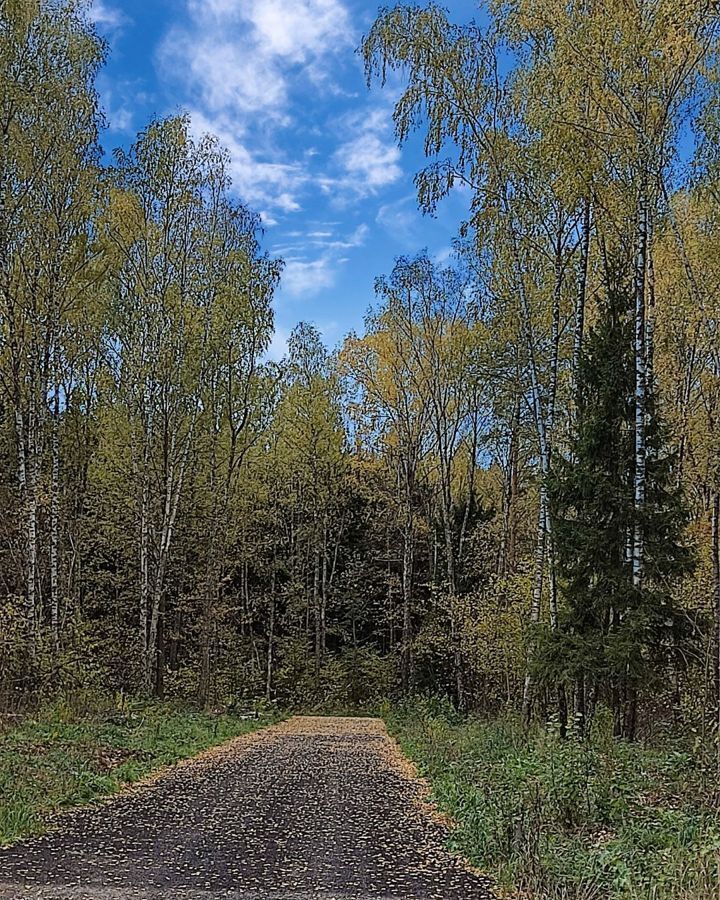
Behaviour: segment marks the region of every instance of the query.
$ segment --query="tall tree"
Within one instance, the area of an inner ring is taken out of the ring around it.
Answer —
[[[550,679],[565,678],[574,682],[579,729],[584,729],[589,706],[594,706],[601,688],[615,711],[615,734],[631,739],[635,737],[638,689],[647,683],[661,653],[669,653],[683,618],[672,594],[672,580],[691,571],[692,559],[683,541],[685,512],[674,476],[675,456],[667,451],[664,429],[655,415],[648,431],[648,446],[652,451],[647,469],[647,502],[639,512],[634,502],[634,362],[632,282],[628,276],[609,270],[606,296],[599,309],[598,320],[586,340],[579,367],[577,424],[566,460],[557,460],[550,486],[558,558],[565,600],[560,626],[548,645]],[[642,526],[646,541],[648,572],[641,587],[637,585],[628,539],[640,514],[643,518]]]
[[[96,202],[98,175],[98,130],[100,122],[94,80],[105,49],[75,2],[8,2],[0,5],[0,320],[2,351],[0,383],[8,410],[12,411],[15,427],[19,505],[23,522],[22,550],[27,631],[31,645],[44,618],[39,520],[45,481],[48,438],[51,458],[48,489],[50,496],[50,615],[54,640],[58,642],[60,591],[58,571],[60,447],[59,439],[65,340],[68,323],[84,294],[83,274],[90,261],[90,218]]]

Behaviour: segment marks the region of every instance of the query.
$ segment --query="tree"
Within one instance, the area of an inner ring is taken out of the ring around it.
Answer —
[[[377,75],[384,81],[388,69],[403,69],[409,84],[395,107],[396,134],[401,142],[426,120],[425,155],[434,158],[447,147],[455,156],[430,165],[417,176],[418,197],[423,210],[430,213],[456,183],[466,184],[472,195],[470,224],[476,229],[478,253],[490,252],[495,291],[506,300],[516,326],[522,355],[519,367],[521,395],[535,426],[541,468],[531,621],[539,622],[546,565],[550,558],[550,616],[556,622],[557,604],[545,483],[552,455],[560,379],[562,322],[571,261],[581,241],[577,231],[582,217],[569,200],[552,165],[555,155],[522,120],[515,119],[512,77],[501,75],[497,34],[474,24],[464,27],[451,25],[443,11],[433,4],[426,9],[401,5],[380,15],[363,44],[368,80]],[[533,687],[528,669],[523,702],[526,718],[530,713]]]
[[[337,572],[337,556],[343,536],[343,513],[342,494],[346,472],[345,439],[337,378],[317,329],[302,322],[293,332],[289,340],[288,381],[280,401],[277,426],[286,461],[290,462],[300,503],[297,512],[303,525],[311,567],[308,595],[314,621],[314,649],[315,675],[318,679],[327,651],[327,609]]]
[[[366,335],[361,339],[351,335],[346,341],[342,354],[343,373],[349,377],[355,390],[353,406],[361,431],[372,444],[378,441],[391,466],[396,481],[399,512],[399,527],[402,539],[401,574],[402,608],[402,637],[400,657],[400,673],[403,693],[408,693],[411,683],[412,605],[417,531],[418,492],[420,488],[421,462],[428,450],[429,399],[426,394],[427,386],[417,368],[414,341],[418,321],[419,301],[412,282],[404,281],[401,268],[391,282],[378,281],[377,293],[386,300],[377,311],[368,316]]]
[[[222,578],[224,548],[217,543],[225,538],[231,491],[252,433],[257,400],[259,358],[268,343],[272,318],[269,304],[278,273],[277,266],[259,256],[254,233],[257,225],[245,209],[227,200],[226,160],[213,138],[193,142],[187,119],[174,118],[152,123],[127,154],[118,152],[116,187],[108,217],[107,237],[118,256],[117,304],[112,343],[119,400],[125,409],[129,428],[128,462],[137,476],[140,622],[146,688],[162,692],[163,650],[163,622],[166,611],[167,579],[180,504],[188,489],[189,468],[201,427],[216,437],[211,443],[209,486],[213,496],[209,527],[208,569],[202,590],[212,599]],[[207,672],[201,679],[201,695],[207,692]],[[218,485],[218,464],[224,470]]]
[[[682,539],[686,516],[674,475],[675,456],[666,447],[663,425],[655,415],[648,430],[647,502],[639,513],[634,502],[634,443],[632,286],[627,274],[608,271],[607,292],[596,324],[587,337],[579,365],[577,422],[566,459],[558,459],[549,484],[557,554],[564,599],[558,630],[549,637],[545,647],[547,677],[567,679],[575,688],[577,722],[581,732],[602,688],[615,711],[615,734],[632,740],[635,736],[638,691],[648,683],[661,653],[667,653],[681,628],[681,611],[672,593],[673,580],[691,571],[692,559]],[[642,514],[647,554],[647,576],[640,589],[634,580],[631,545],[637,515]]]
[[[44,490],[48,441],[51,455],[48,491],[50,495],[50,618],[54,642],[58,644],[60,615],[59,553],[60,427],[65,340],[70,321],[85,292],[84,274],[90,262],[90,217],[97,198],[99,116],[94,81],[105,50],[75,3],[59,1],[30,3],[4,2],[0,8],[0,321],[2,348],[0,381],[6,406],[14,418],[19,496],[18,508],[23,520],[22,548],[27,635],[32,648],[47,611],[42,608],[39,517]]]

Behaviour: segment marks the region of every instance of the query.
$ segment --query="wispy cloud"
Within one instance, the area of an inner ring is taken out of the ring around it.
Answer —
[[[278,362],[286,356],[288,349],[288,342],[290,335],[290,330],[276,325],[271,342],[266,354],[267,359]]]
[[[191,129],[196,136],[211,133],[217,137],[230,156],[230,174],[237,193],[248,203],[263,209],[267,225],[275,222],[275,212],[293,213],[301,209],[296,197],[309,176],[301,164],[271,161],[266,153],[264,159],[254,153],[245,141],[238,136],[229,118],[223,114],[212,119],[196,109],[190,112]]]
[[[409,249],[417,247],[422,235],[422,219],[417,208],[417,202],[415,194],[409,194],[396,201],[381,206],[376,217],[376,223],[382,228],[399,244]]]
[[[140,82],[129,79],[111,79],[103,71],[98,79],[98,84],[108,125],[111,132],[133,135],[137,129],[136,110],[143,107],[148,101],[148,95],[142,88]]]
[[[348,261],[346,251],[363,246],[370,231],[366,224],[360,224],[347,237],[330,235],[320,238],[307,236],[311,239],[304,243],[301,239],[283,249],[286,263],[281,282],[282,289],[291,297],[313,296],[321,291],[332,287],[335,283],[340,267]]]
[[[336,160],[344,174],[346,183],[361,195],[371,194],[381,188],[396,182],[404,175],[400,165],[401,153],[391,134],[391,118],[388,110],[382,107],[374,109],[369,113],[365,112],[353,114],[345,119],[346,130],[355,136],[340,146],[335,155]]]
[[[365,132],[338,150],[338,158],[350,177],[358,180],[357,184],[371,190],[393,183],[402,177],[402,170],[399,165],[400,153],[397,147],[384,143],[377,134]]]
[[[328,76],[328,60],[335,54],[352,46],[349,14],[340,0],[187,0],[188,23],[172,27],[158,50],[158,63],[164,78],[183,84],[199,127],[217,134],[233,156],[233,174],[237,189],[245,199],[271,210],[290,212],[300,209],[299,195],[310,177],[296,162],[288,162],[274,148],[274,131],[291,124],[291,94],[300,80],[319,82]]]
[[[337,262],[329,255],[324,255],[316,259],[310,260],[287,258],[282,278],[282,287],[291,297],[312,296],[334,285],[336,276]]]

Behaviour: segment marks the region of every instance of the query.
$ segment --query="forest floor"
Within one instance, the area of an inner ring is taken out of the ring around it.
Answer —
[[[492,893],[488,881],[446,850],[448,826],[425,802],[426,789],[378,719],[297,717],[250,735],[240,737],[170,769],[105,802],[66,814],[51,833],[0,850],[0,899],[115,900],[122,898],[235,898],[265,900],[287,898],[384,898],[388,900],[490,900]]]

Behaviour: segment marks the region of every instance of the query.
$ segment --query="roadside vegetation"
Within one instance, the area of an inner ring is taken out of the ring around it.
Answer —
[[[81,705],[58,702],[9,727],[0,736],[0,846],[43,832],[59,812],[112,794],[160,769],[238,736],[277,721],[280,717],[275,712],[259,712],[256,719],[225,712],[199,712],[168,703]]]
[[[434,800],[454,821],[453,847],[496,879],[504,896],[582,900],[711,900],[718,897],[720,882],[720,818],[718,814],[717,759],[710,748],[706,753],[694,733],[665,739],[660,747],[614,740],[610,716],[599,714],[585,740],[560,736],[557,728],[525,730],[511,715],[492,721],[460,717],[450,704],[440,701],[420,701],[384,711],[389,730],[430,783]]]

